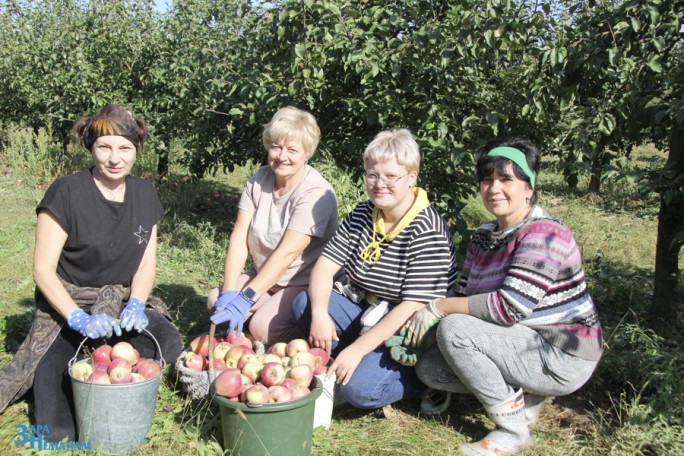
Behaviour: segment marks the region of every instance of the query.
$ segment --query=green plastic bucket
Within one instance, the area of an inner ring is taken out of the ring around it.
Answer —
[[[70,375],[75,407],[78,438],[80,442],[90,442],[104,454],[125,454],[146,443],[146,436],[151,427],[162,373],[155,377],[141,383],[117,384],[94,384],[78,380]],[[161,353],[161,349],[153,335],[145,330],[151,337],[157,346],[162,372],[166,364]],[[83,343],[69,363],[69,370],[78,357]]]
[[[223,397],[214,395],[214,401],[219,403],[223,442],[223,449],[236,456],[303,456],[311,454],[315,400],[321,395],[322,387],[319,379],[315,378],[311,393],[304,397],[289,402],[250,405],[229,400]]]

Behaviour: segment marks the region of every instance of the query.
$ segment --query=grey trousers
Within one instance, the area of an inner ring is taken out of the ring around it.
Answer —
[[[517,389],[522,388],[525,392],[543,396],[562,396],[576,391],[590,378],[598,362],[587,360],[571,355],[548,343],[535,330],[523,325],[501,326],[467,315],[453,314],[442,319],[437,328],[437,343],[420,357],[416,369],[419,379],[428,386],[435,389],[457,393],[474,394],[480,402],[487,406],[495,405],[505,400]]]

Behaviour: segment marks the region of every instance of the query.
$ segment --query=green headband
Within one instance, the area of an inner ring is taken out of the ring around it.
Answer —
[[[487,155],[493,157],[498,156],[506,158],[510,160],[521,168],[524,173],[529,177],[532,189],[534,190],[536,177],[535,173],[530,168],[527,162],[525,154],[516,148],[510,147],[497,147],[488,152]]]

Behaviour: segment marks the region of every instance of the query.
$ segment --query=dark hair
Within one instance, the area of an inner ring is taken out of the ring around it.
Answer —
[[[130,111],[120,106],[111,104],[106,106],[93,116],[84,117],[76,121],[71,131],[74,139],[84,147],[90,151],[96,139],[102,136],[113,135],[121,136],[132,142],[136,148],[136,151],[140,152],[146,140],[149,136],[147,125],[143,120],[135,119]]]
[[[522,152],[525,156],[529,168],[538,176],[541,162],[541,153],[531,141],[525,138],[509,136],[490,140],[479,148],[476,153],[476,173],[478,182],[482,182],[486,178],[495,173],[505,176],[509,176],[506,170],[511,163],[513,172],[517,178],[526,182],[531,186],[530,178],[519,166],[507,158],[499,156],[488,156],[487,154],[492,150],[498,147],[512,147]],[[538,196],[535,188],[534,192],[530,200],[531,205],[537,204]]]

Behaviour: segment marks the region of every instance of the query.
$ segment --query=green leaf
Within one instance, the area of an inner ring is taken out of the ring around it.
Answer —
[[[652,55],[646,63],[647,66],[653,71],[657,73],[661,73],[662,71],[662,65],[660,61],[660,56],[654,55]]]

